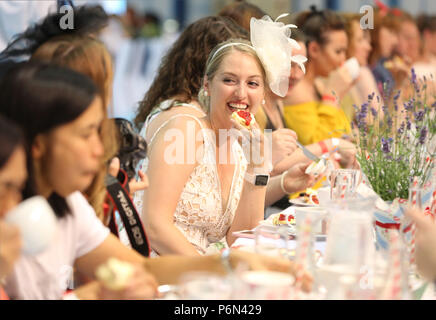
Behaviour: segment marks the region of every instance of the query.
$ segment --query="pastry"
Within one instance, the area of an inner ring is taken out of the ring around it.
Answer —
[[[127,285],[134,272],[134,267],[130,263],[118,260],[119,259],[111,258],[104,264],[99,266],[96,272],[96,276],[98,280],[102,281],[104,285],[108,288],[112,290],[120,290],[124,289]]]
[[[241,111],[234,111],[232,114],[232,118],[240,124],[245,127],[245,128],[250,129],[251,127],[255,122],[254,115],[249,112],[244,110],[239,110]]]
[[[292,214],[288,214],[278,213],[280,214],[276,214],[272,219],[272,224],[277,226],[282,225],[286,225],[295,224],[295,218]]]
[[[319,175],[323,173],[327,168],[324,160],[321,160],[317,162],[313,162],[306,168],[305,173],[308,174]]]
[[[319,200],[317,196],[317,191],[313,189],[309,188],[305,190],[305,192],[301,194],[301,198],[304,203],[311,204],[319,205]]]

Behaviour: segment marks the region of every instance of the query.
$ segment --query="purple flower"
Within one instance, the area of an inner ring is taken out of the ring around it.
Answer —
[[[364,102],[361,106],[361,113],[362,113],[366,114],[368,111],[368,106],[369,104],[365,102],[365,104]]]
[[[412,68],[411,71],[411,81],[414,87],[416,92],[419,93],[420,89],[419,90],[419,85],[418,83],[416,74],[414,68]]]
[[[412,83],[416,83],[417,81],[417,79],[416,74],[414,68],[412,68],[411,71],[411,81]]]
[[[418,121],[422,121],[424,117],[424,113],[425,115],[424,111],[421,110],[421,111],[414,113],[415,120]]]
[[[377,110],[373,107],[371,107],[371,112],[374,117],[378,116],[377,115]]]
[[[397,131],[400,135],[404,133],[405,124],[403,121]]]
[[[426,127],[425,126],[421,129],[419,139],[419,142],[421,145],[424,144],[425,141],[427,136],[428,131]]]
[[[393,98],[394,100],[398,100],[400,96],[401,90],[398,90],[396,94]]]
[[[387,140],[383,137],[381,138],[382,150],[385,153],[390,153],[390,150],[389,141]]]
[[[375,95],[375,92],[374,92],[369,95],[368,96],[368,100],[369,102],[372,101]]]
[[[393,123],[393,121],[391,117],[389,115],[387,118],[387,123],[389,127],[392,127]]]
[[[408,111],[412,111],[413,109],[413,99],[410,99],[408,102],[404,103],[404,108]]]
[[[366,123],[366,119],[368,111],[368,103],[363,103],[361,106],[360,113],[359,111],[356,115],[356,119],[359,130],[365,128]]]
[[[409,130],[411,129],[411,121],[407,118],[406,117],[407,125],[406,127],[408,131]]]

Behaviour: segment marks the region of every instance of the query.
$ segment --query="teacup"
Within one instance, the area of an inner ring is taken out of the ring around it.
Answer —
[[[23,242],[22,252],[25,254],[33,255],[44,251],[52,241],[57,228],[57,220],[52,208],[44,197],[40,196],[34,196],[22,202],[16,207],[7,213],[5,217],[5,221],[18,227],[20,231]]]
[[[240,274],[242,283],[246,286],[246,298],[256,300],[285,300],[290,299],[293,291],[292,286],[296,280],[292,275],[285,273],[270,271],[245,271]]]

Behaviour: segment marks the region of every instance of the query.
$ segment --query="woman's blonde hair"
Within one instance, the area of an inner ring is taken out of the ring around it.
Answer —
[[[257,63],[262,72],[262,77],[265,84],[265,88],[267,87],[266,74],[265,70],[262,63],[256,53],[250,42],[250,41],[242,39],[231,39],[217,45],[211,52],[207,60],[206,66],[204,75],[210,82],[216,74],[223,61],[226,56],[235,50],[249,55],[253,57]],[[204,83],[204,76],[202,81],[202,85],[200,90],[198,94],[198,100],[201,105],[205,110],[209,110],[210,107],[209,102],[209,96],[205,96]]]
[[[111,56],[104,44],[92,36],[88,35],[84,36],[78,35],[62,35],[49,40],[43,43],[32,55],[31,60],[37,60],[49,62],[57,65],[66,67],[86,75],[93,80],[98,89],[104,105],[105,116],[102,125],[100,134],[104,147],[105,151],[101,168],[99,172],[93,180],[91,185],[85,192],[88,200],[96,212],[98,217],[103,220],[103,205],[106,195],[106,188],[104,183],[104,179],[107,173],[107,162],[114,157],[118,151],[117,136],[115,124],[112,120],[108,118],[108,106],[110,102],[112,91],[113,69]]]

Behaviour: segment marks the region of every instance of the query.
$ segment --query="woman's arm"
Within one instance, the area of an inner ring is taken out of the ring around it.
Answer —
[[[148,235],[152,248],[161,255],[168,254],[197,255],[198,253],[195,248],[177,228],[174,224],[174,214],[181,194],[187,182],[197,163],[196,155],[203,145],[202,135],[198,134],[200,138],[196,141],[197,133],[201,129],[199,125],[194,119],[187,117],[179,117],[170,121],[159,133],[150,146],[148,173],[150,187],[144,193],[142,219]]]
[[[76,260],[75,266],[78,271],[95,280],[95,270],[103,263],[104,263],[111,257],[126,261],[138,266],[142,266],[143,275],[144,281],[140,287],[136,282],[136,293],[130,295],[136,299],[142,297],[150,298],[157,284],[177,284],[180,276],[187,272],[196,271],[206,271],[223,275],[228,271],[223,264],[220,255],[198,256],[196,257],[169,255],[156,258],[145,258],[136,252],[124,246],[114,235],[110,234],[102,244],[92,251]],[[296,269],[293,263],[285,259],[254,254],[237,250],[232,250],[230,254],[230,264],[234,271],[240,263],[245,264],[247,269],[256,270],[269,270],[283,272],[289,272],[295,275]],[[102,282],[94,281],[75,290],[75,294],[81,299],[101,299]],[[124,292],[116,299],[126,297]],[[307,285],[310,285],[311,279],[307,278]],[[151,276],[153,276],[157,282],[152,281]]]
[[[292,193],[300,191],[310,187],[314,185],[316,181],[314,176],[306,174],[305,171],[308,166],[310,161],[306,160],[293,166],[289,169],[278,176],[273,177],[268,184],[265,202],[265,206],[269,206],[279,200],[283,197]]]

